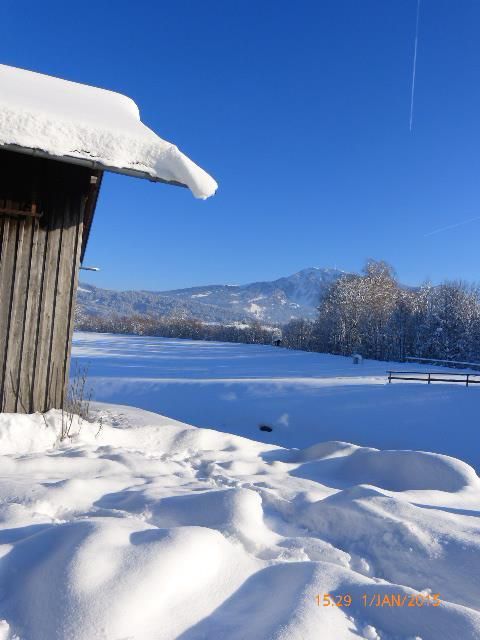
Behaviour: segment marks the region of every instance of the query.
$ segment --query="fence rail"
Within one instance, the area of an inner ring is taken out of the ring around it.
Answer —
[[[472,384],[480,384],[480,373],[475,374],[469,373],[459,373],[447,372],[443,373],[437,372],[387,371],[389,385],[393,380],[414,381],[421,381],[430,384],[434,382],[464,383],[467,387]]]

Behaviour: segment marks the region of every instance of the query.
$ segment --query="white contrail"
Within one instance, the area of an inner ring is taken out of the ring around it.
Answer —
[[[478,216],[464,221],[443,227],[424,234],[424,237],[432,236],[433,235],[462,226],[470,223],[476,221],[480,220],[480,216]]]
[[[416,66],[417,55],[418,41],[419,17],[420,7],[420,0],[417,0],[416,30],[415,34],[414,55],[413,63],[412,82],[411,95],[410,116],[409,129],[412,130],[413,122],[414,95],[415,88]]]

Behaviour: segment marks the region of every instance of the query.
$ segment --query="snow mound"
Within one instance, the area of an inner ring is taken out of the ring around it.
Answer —
[[[238,436],[193,427],[148,412],[112,405],[96,405],[94,423],[75,421],[70,438],[60,441],[62,415],[57,411],[29,416],[0,414],[1,483],[0,488],[0,639],[5,640],[174,640],[226,639],[235,640],[375,639],[450,638],[480,638],[480,484],[471,467],[455,458],[413,451],[382,451],[339,442],[321,443],[302,450],[280,448]],[[441,605],[416,607],[364,606],[363,597],[389,599],[392,593],[401,598],[424,599],[439,592]],[[352,595],[351,606],[323,608],[316,602],[324,593]]]
[[[23,415],[19,414],[0,414],[0,454],[25,454],[45,451],[57,445],[61,434],[61,423],[56,412],[50,412],[46,414]],[[75,417],[74,431],[78,433],[78,421]]]
[[[171,529],[152,528],[137,520],[99,517],[94,520],[80,520],[47,528],[28,536],[9,553],[3,564],[3,575],[10,585],[8,596],[2,607],[10,618],[23,618],[21,633],[25,638],[81,638],[87,640],[98,638],[155,638],[160,628],[163,637],[175,637],[200,617],[207,615],[215,604],[220,605],[225,595],[234,592],[256,567],[254,559],[249,558],[241,547],[232,546],[218,531],[201,527],[186,527]],[[184,604],[191,599],[187,612]]]
[[[422,490],[457,491],[472,484],[480,488],[480,481],[472,467],[461,461],[444,455],[425,452],[407,451],[380,451],[375,449],[355,447],[346,443],[322,443],[298,453],[292,460],[307,460],[297,471],[296,476],[314,479],[331,477],[333,482],[349,485],[354,484],[370,484],[394,491]]]
[[[24,149],[39,150],[67,162],[77,159],[98,163],[102,168],[120,171],[128,170],[153,180],[173,181],[188,186],[196,197],[204,199],[214,194],[217,188],[215,180],[170,143],[163,140],[141,122],[138,107],[130,98],[117,93],[48,76],[0,64],[0,145],[13,145]]]

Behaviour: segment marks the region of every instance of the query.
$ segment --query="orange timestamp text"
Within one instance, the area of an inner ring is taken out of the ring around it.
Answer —
[[[360,602],[364,608],[373,607],[391,607],[414,607],[418,608],[425,607],[439,607],[441,603],[440,594],[422,593],[408,595],[400,593],[375,593],[371,594],[363,593],[360,598]],[[318,606],[327,607],[349,607],[353,604],[354,600],[351,594],[335,594],[326,593],[322,594],[316,594],[315,599]]]

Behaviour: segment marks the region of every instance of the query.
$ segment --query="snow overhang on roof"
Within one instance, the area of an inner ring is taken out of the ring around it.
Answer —
[[[70,163],[83,164],[91,167],[188,187],[197,198],[205,199],[214,194],[218,186],[215,180],[186,156],[174,145],[162,139],[142,123],[137,105],[129,98],[121,94],[44,75],[0,64],[0,147],[26,153],[32,153]]]

